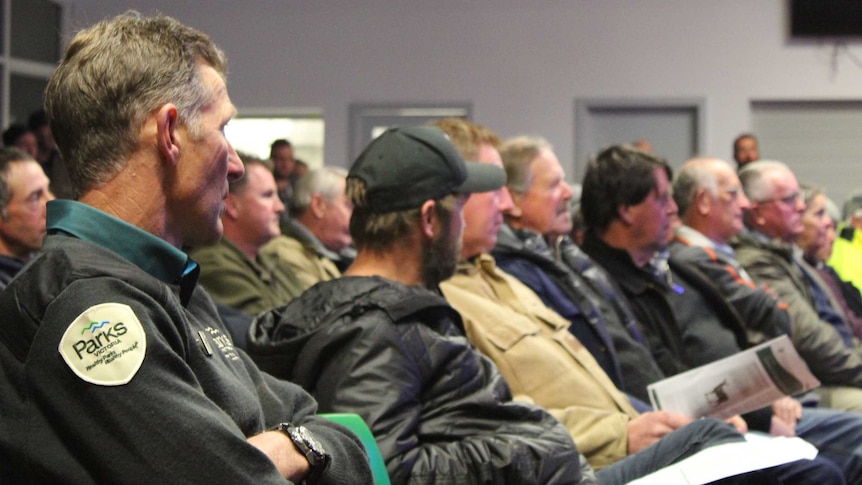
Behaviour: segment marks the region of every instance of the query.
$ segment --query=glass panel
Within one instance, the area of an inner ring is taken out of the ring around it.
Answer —
[[[5,54],[5,48],[6,50],[5,41],[5,24],[2,17],[0,17],[0,55]],[[6,0],[0,0],[0,12],[5,12]]]
[[[259,117],[237,117],[228,124],[225,131],[228,138],[236,150],[245,152],[263,159],[268,159],[270,154],[270,144],[277,139],[287,139],[293,145],[295,158],[303,161],[311,168],[323,167],[324,124],[323,120],[315,118]]]
[[[42,109],[43,105],[43,96],[47,83],[47,79],[27,76],[13,73],[10,77],[10,122],[26,123],[29,115],[35,111]]]
[[[41,62],[56,63],[59,57],[61,8],[56,4],[48,0],[12,0],[11,9],[11,57]]]
[[[368,143],[378,136],[389,127],[425,124],[430,121],[448,117],[458,117],[470,119],[471,108],[470,104],[443,104],[413,105],[383,104],[353,104],[349,108],[350,130],[349,157],[351,162],[358,156]]]
[[[0,112],[0,126],[4,130],[14,121],[11,116],[6,113]],[[5,88],[4,81],[5,77],[4,74],[5,66],[0,63],[0,93],[3,93]],[[0,140],[0,144],[2,144],[2,140]]]

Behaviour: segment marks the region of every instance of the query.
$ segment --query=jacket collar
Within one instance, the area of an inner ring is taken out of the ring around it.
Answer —
[[[603,267],[616,281],[621,287],[634,294],[641,294],[656,283],[654,276],[648,271],[636,266],[628,252],[622,249],[615,248],[610,246],[595,235],[593,231],[588,231],[585,236],[583,246],[584,251]]]
[[[791,263],[794,258],[794,245],[785,243],[778,239],[772,238],[758,231],[748,228],[742,231],[731,241],[731,245],[734,249],[746,246],[752,246],[768,250],[777,254]]]
[[[47,234],[64,234],[96,244],[113,252],[137,266],[152,276],[166,283],[179,285],[181,302],[187,305],[197,281],[200,269],[197,263],[184,252],[158,237],[126,222],[88,205],[76,201],[59,199],[47,203]]]

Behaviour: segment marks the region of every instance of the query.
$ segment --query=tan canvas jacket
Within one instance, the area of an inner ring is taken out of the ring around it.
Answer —
[[[491,255],[480,255],[474,263],[462,262],[453,277],[440,285],[445,297],[462,315],[468,339],[483,353],[493,360],[509,384],[516,399],[527,399],[547,409],[568,428],[580,452],[585,455],[594,468],[601,469],[627,456],[627,423],[638,414],[589,353],[568,330],[569,322],[545,306],[535,293],[516,279],[497,268]]]

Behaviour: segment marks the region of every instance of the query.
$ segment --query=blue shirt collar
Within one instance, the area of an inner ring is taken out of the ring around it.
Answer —
[[[110,250],[139,267],[152,276],[168,284],[179,284],[184,287],[195,284],[199,266],[184,252],[158,237],[109,214],[77,201],[56,199],[47,204],[47,230],[49,234],[61,233],[91,242]]]

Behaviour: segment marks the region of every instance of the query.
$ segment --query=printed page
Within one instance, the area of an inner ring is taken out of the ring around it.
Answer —
[[[819,452],[814,446],[799,438],[773,437],[749,434],[746,441],[722,444],[707,448],[684,460],[629,483],[629,485],[700,485],[710,483],[725,478],[772,467],[802,459],[813,459]]]
[[[767,406],[783,396],[798,394],[820,386],[820,382],[812,375],[805,362],[801,359],[787,336],[782,336],[731,356],[649,385],[648,390],[653,408],[668,411],[695,418],[708,416],[723,419]]]

